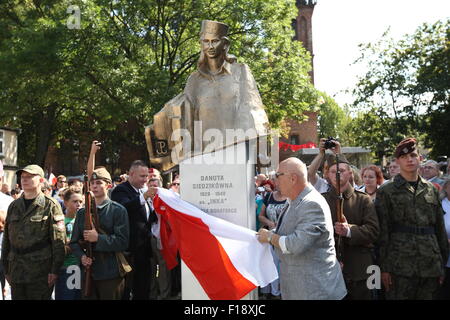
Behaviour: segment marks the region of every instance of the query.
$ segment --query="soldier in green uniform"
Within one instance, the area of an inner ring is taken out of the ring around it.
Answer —
[[[395,153],[396,160],[400,167],[400,174],[396,175],[394,180],[382,185],[378,190],[375,204],[380,221],[380,257],[381,279],[385,289],[387,299],[412,299],[429,300],[433,298],[443,280],[444,268],[448,254],[448,242],[443,217],[443,213],[439,201],[438,190],[430,183],[421,177],[418,173],[421,157],[417,149],[416,140],[411,137],[402,141],[397,147]]]
[[[64,215],[59,204],[56,200],[43,194],[41,190],[41,185],[44,180],[44,173],[41,167],[34,165],[30,165],[19,171],[21,183],[24,192],[22,196],[10,204],[7,214],[2,251],[2,261],[7,279],[11,286],[12,300],[50,300],[53,289],[59,270],[63,263],[65,256],[65,249],[64,245],[65,235]]]
[[[372,296],[367,284],[368,277],[367,268],[374,264],[372,250],[379,234],[379,225],[377,216],[374,205],[369,195],[363,192],[355,190],[349,181],[352,175],[351,169],[348,162],[343,155],[339,155],[339,159],[340,181],[337,183],[336,174],[337,168],[336,157],[332,156],[328,158],[328,178],[331,183],[331,187],[329,191],[322,194],[330,207],[335,231],[335,243],[338,244],[338,236],[341,236],[341,244],[342,248],[336,248],[342,251],[343,274],[348,293],[345,299],[358,300],[370,300]],[[337,203],[338,199],[337,188],[338,183],[343,197],[343,211],[345,222],[337,222]]]
[[[124,276],[123,269],[126,262],[120,259],[117,253],[121,253],[126,250],[129,244],[129,222],[126,209],[118,203],[110,200],[107,195],[108,186],[112,184],[111,176],[106,169],[102,167],[94,170],[90,180],[90,189],[93,193],[98,214],[99,225],[90,230],[84,230],[85,209],[80,209],[77,214],[71,239],[70,246],[72,253],[80,259],[83,267],[91,266],[92,270],[92,286],[91,295],[83,298],[93,300],[117,300],[121,299],[124,288]],[[87,257],[80,244],[80,240],[88,241],[93,244],[93,259]],[[126,265],[125,268],[130,266]]]

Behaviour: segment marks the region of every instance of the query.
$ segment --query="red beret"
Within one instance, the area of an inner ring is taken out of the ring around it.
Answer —
[[[416,146],[417,142],[416,139],[412,138],[408,138],[403,140],[397,145],[394,156],[395,155],[396,158],[398,158],[403,155],[410,153],[416,150]]]

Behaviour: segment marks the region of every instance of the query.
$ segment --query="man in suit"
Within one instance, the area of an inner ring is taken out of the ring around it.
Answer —
[[[136,160],[131,165],[129,171],[129,176],[127,181],[115,187],[111,195],[111,199],[121,204],[127,209],[130,225],[130,234],[129,257],[130,263],[133,269],[131,277],[131,289],[133,300],[148,300],[150,296],[151,268],[151,258],[152,254],[151,245],[151,224],[157,221],[156,215],[153,209],[148,205],[149,192],[141,192],[148,180],[149,172],[148,166],[142,160]]]
[[[275,175],[278,188],[282,195],[288,198],[288,205],[281,214],[276,233],[263,229],[258,230],[258,240],[262,243],[269,243],[273,245],[281,261],[280,268],[280,278],[282,299],[297,300],[316,299],[320,300],[327,299],[343,299],[347,293],[341,269],[336,257],[334,244],[332,220],[329,207],[325,199],[307,180],[307,172],[306,165],[297,158],[289,158],[281,162]]]
[[[379,225],[375,207],[369,195],[363,192],[355,190],[350,183],[351,173],[351,169],[348,161],[343,155],[339,155],[338,164],[335,157],[328,158],[328,179],[331,183],[331,189],[327,192],[322,194],[325,198],[331,210],[332,218],[335,228],[335,243],[341,236],[341,247],[336,249],[342,252],[343,273],[348,292],[346,299],[357,300],[370,300],[372,296],[366,282],[369,276],[367,272],[368,267],[375,264],[372,253],[374,247],[374,243],[377,239],[379,234]],[[338,222],[337,215],[337,207],[338,195],[337,190],[338,182],[343,199],[343,206],[344,222]],[[336,181],[337,165],[339,165],[340,177],[340,181]]]

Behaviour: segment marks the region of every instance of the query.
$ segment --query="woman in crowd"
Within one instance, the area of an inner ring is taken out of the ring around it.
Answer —
[[[372,201],[374,201],[376,197],[377,188],[384,183],[384,180],[382,172],[380,168],[374,165],[369,165],[361,170],[361,175],[364,185],[358,190],[365,192],[371,197]]]
[[[79,289],[68,287],[68,278],[73,274],[73,270],[68,270],[69,267],[74,265],[79,267],[80,261],[72,254],[68,244],[70,241],[77,211],[82,207],[84,202],[82,192],[80,188],[71,187],[67,189],[63,195],[63,197],[65,208],[65,215],[64,222],[67,236],[66,255],[63,266],[60,271],[55,288],[55,300],[79,300],[81,297],[81,290]]]
[[[286,197],[283,197],[277,189],[277,185],[272,183],[265,182],[263,186],[267,192],[265,197],[263,203],[258,219],[261,225],[261,226],[265,227],[270,230],[275,229],[281,214],[286,204]],[[271,298],[279,298],[281,294],[280,287],[279,278],[267,286],[261,289],[261,294],[268,296],[271,294]],[[271,249],[275,264],[279,269],[279,260],[272,248]]]

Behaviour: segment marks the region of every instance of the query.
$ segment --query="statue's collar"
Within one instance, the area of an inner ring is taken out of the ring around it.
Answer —
[[[213,80],[214,77],[220,74],[226,73],[230,75],[232,74],[231,69],[231,65],[229,62],[225,61],[224,62],[218,72],[214,75],[210,74],[210,73],[206,65],[203,65],[198,68],[199,73],[204,77],[210,80]]]

